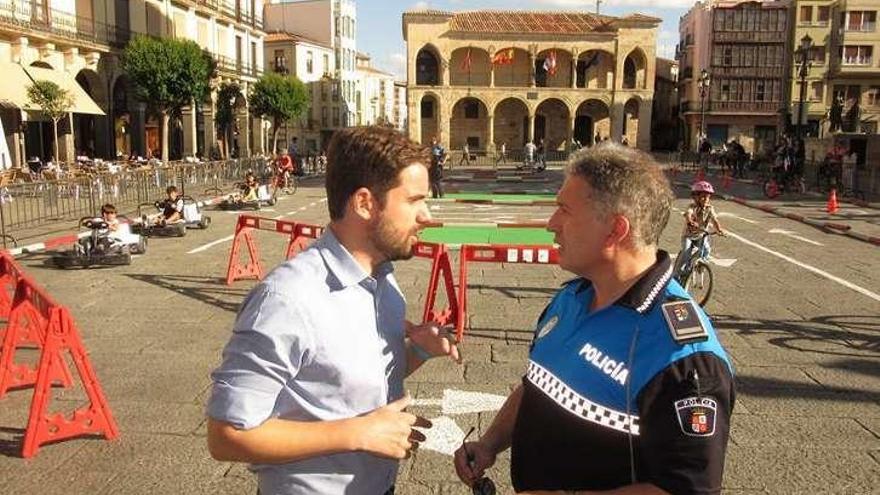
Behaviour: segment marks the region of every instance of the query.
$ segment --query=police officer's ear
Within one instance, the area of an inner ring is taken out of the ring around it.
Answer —
[[[610,231],[605,243],[608,247],[617,246],[627,246],[631,245],[632,226],[629,219],[623,215],[617,214],[612,214],[609,220],[610,224]]]
[[[363,220],[371,220],[380,208],[376,198],[369,189],[365,187],[361,187],[353,193],[349,200],[349,209],[355,216]]]

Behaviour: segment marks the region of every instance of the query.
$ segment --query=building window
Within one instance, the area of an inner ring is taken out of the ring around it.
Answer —
[[[324,54],[323,57],[323,63],[322,72],[326,74],[327,73],[329,73],[330,69],[329,56],[328,54]]]
[[[314,72],[314,55],[312,51],[308,51],[306,55],[306,70],[308,74],[313,74]]]
[[[432,100],[423,100],[420,105],[421,118],[426,119],[434,119],[434,105]]]
[[[825,65],[825,46],[814,46],[811,50],[810,55],[810,59],[813,64],[820,65]]]
[[[811,24],[812,22],[813,6],[801,6],[799,16],[799,24]]]
[[[823,96],[824,86],[822,82],[812,82],[810,85],[810,101],[821,101]]]
[[[757,81],[755,88],[755,101],[765,101],[765,81]]]
[[[323,101],[327,101],[327,82],[323,80],[320,84],[321,88],[321,100]]]
[[[333,118],[333,126],[337,128],[340,124],[340,119],[339,108],[335,106],[332,110]]]
[[[847,12],[841,13],[842,23],[846,31],[853,31],[872,32],[875,30],[876,18],[876,12],[872,11],[851,11]]]
[[[479,103],[475,101],[466,101],[464,107],[465,119],[479,119]]]
[[[332,81],[331,84],[331,88],[332,102],[333,100],[335,102],[339,100],[339,82],[337,81]]]
[[[274,71],[277,73],[286,73],[287,70],[286,66],[286,62],[284,54],[284,50],[274,50]]]
[[[723,82],[721,85],[720,96],[720,100],[723,101],[728,101],[730,98],[730,83],[728,82]]]
[[[329,127],[328,126],[328,108],[324,106],[321,110],[321,124],[323,128]]]
[[[865,97],[866,105],[874,107],[880,107],[880,86],[872,86],[865,92]]]
[[[847,46],[841,47],[841,57],[843,65],[872,65],[872,57],[873,47],[869,45],[865,45],[853,46]]]
[[[725,66],[731,66],[733,57],[732,56],[732,47],[728,46],[724,46],[726,47],[723,47],[723,60],[722,64]]]
[[[828,25],[830,17],[830,6],[818,6],[817,17],[817,24],[824,26]]]

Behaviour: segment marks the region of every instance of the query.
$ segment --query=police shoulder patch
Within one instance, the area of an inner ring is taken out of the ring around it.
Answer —
[[[672,337],[677,343],[682,344],[704,341],[708,339],[708,332],[699,317],[698,311],[693,301],[689,300],[677,300],[662,304],[662,311],[670,331]]]
[[[717,401],[711,397],[701,396],[695,396],[676,401],[675,406],[676,413],[681,429],[684,434],[689,436],[706,437],[714,435],[717,409]]]

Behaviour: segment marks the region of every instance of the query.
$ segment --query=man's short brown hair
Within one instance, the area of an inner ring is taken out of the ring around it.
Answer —
[[[352,194],[362,187],[367,188],[383,206],[388,191],[400,184],[400,172],[410,165],[419,164],[428,168],[431,162],[430,150],[426,147],[414,142],[395,130],[376,126],[341,129],[335,132],[329,144],[327,155],[326,189],[331,220],[337,220],[344,217],[347,203]]]

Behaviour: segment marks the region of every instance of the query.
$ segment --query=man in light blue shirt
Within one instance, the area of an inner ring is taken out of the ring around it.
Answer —
[[[404,411],[410,400],[403,390],[403,378],[432,356],[447,355],[458,362],[458,349],[436,325],[413,325],[405,320],[405,300],[393,276],[391,261],[410,258],[418,233],[430,219],[427,207],[429,150],[386,128],[354,128],[338,131],[330,143],[326,184],[331,222],[324,235],[308,249],[277,268],[248,295],[240,311],[220,366],[213,374],[213,389],[208,405],[208,443],[212,456],[219,460],[252,463],[262,494],[392,494],[398,462],[426,438],[413,427],[431,427],[428,421]]]

